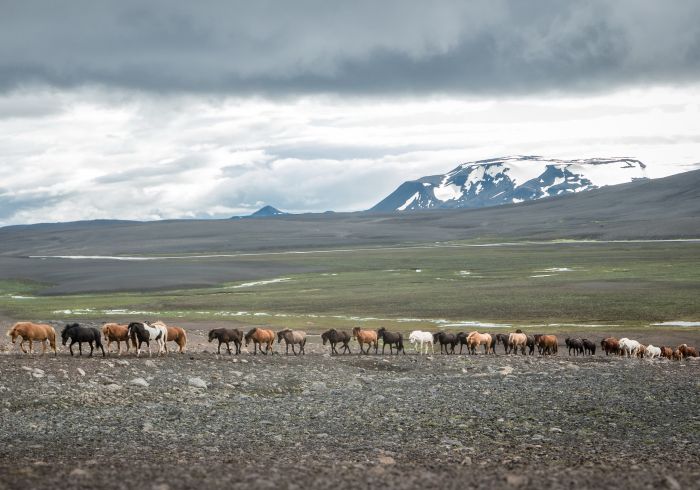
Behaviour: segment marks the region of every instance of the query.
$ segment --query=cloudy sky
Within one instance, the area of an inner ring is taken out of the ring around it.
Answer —
[[[608,0],[362,1],[100,1],[0,0],[0,224],[103,218],[142,219],[227,216],[248,213],[266,203],[288,211],[360,210],[372,206],[405,180],[447,171],[465,161],[515,154],[534,154],[557,158],[628,156],[647,162],[652,178],[699,167],[700,151],[700,1]]]

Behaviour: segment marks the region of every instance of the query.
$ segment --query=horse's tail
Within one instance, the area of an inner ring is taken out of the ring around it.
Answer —
[[[181,333],[178,337],[177,344],[181,347],[181,351],[184,352],[187,344],[187,335],[185,330],[181,328]]]

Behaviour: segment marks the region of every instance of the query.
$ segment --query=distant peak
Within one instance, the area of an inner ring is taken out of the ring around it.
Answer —
[[[282,215],[289,214],[269,205],[266,205],[250,215],[250,217],[262,217]]]

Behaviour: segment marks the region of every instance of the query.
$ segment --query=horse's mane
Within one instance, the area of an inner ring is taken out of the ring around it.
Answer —
[[[258,330],[258,327],[255,327],[245,334],[245,339],[247,340],[251,338],[254,333]]]
[[[79,327],[79,324],[77,323],[74,323],[70,324],[66,324],[63,329],[62,332],[62,333],[68,330],[69,329]]]

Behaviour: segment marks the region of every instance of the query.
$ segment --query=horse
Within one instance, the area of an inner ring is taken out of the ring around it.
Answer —
[[[488,333],[490,334],[487,334],[491,336],[491,341],[489,347],[489,353],[496,355],[495,346],[496,348],[496,338],[495,334]]]
[[[491,335],[487,333],[483,334],[475,331],[469,333],[467,340],[468,351],[472,354],[476,354],[478,346],[484,344],[484,354],[488,354],[491,349],[492,339]]]
[[[115,323],[105,323],[102,328],[102,334],[108,343],[107,348],[108,353],[112,342],[117,342],[118,355],[121,355],[121,341],[125,342],[126,346],[126,352],[128,353],[130,347],[128,329],[128,325],[124,325]]]
[[[444,354],[453,354],[458,341],[456,334],[443,332],[441,331],[433,334],[433,343],[440,343],[440,353],[442,354],[444,349]]]
[[[509,335],[505,334],[496,334],[496,346],[499,342],[503,345],[505,353],[508,354],[509,352]]]
[[[269,352],[274,355],[273,347],[275,338],[275,334],[272,330],[255,327],[245,334],[245,345],[248,346],[251,340],[254,342],[254,355],[256,355],[258,350],[265,355]],[[265,346],[265,351],[263,351],[262,347],[263,343]]]
[[[581,339],[572,339],[567,337],[565,340],[565,343],[568,349],[569,356],[571,356],[572,349],[574,352],[574,356],[584,353],[583,343]]]
[[[661,357],[661,348],[653,346],[654,345],[649,344],[646,348],[646,356],[650,358],[650,359],[659,358]]]
[[[156,340],[158,347],[158,354],[159,356],[164,352],[167,335],[167,328],[163,326],[156,327],[151,325],[144,321],[145,322],[131,322],[128,326],[129,337],[132,339],[132,343],[136,346],[136,354],[139,358],[142,344],[146,343],[148,350],[149,358],[151,355],[150,340]]]
[[[540,345],[540,338],[543,337],[543,334],[534,334],[533,337],[535,342],[535,346],[536,346],[538,350],[538,354],[542,355],[542,348]]]
[[[372,345],[374,345],[375,353],[376,355],[378,352],[378,336],[376,331],[372,330],[364,330],[359,327],[354,327],[352,331],[354,337],[358,342],[360,346],[360,354],[369,354],[369,351]],[[368,344],[367,350],[365,353],[363,346],[364,344]]]
[[[536,343],[534,335],[527,335],[527,340],[526,345],[528,349],[528,355],[534,355],[534,351]]]
[[[640,348],[641,344],[637,341],[626,338],[622,338],[619,342],[621,355],[627,355],[627,357],[636,356]]]
[[[390,353],[393,354],[393,347],[395,343],[397,351],[396,353],[398,355],[402,350],[405,356],[406,355],[403,340],[403,334],[398,332],[391,332],[387,331],[384,327],[381,327],[377,332],[378,339],[382,339],[383,343],[382,354],[384,354],[384,350],[386,345],[390,345]]]
[[[595,355],[596,349],[596,343],[587,339],[582,339],[582,342],[584,350],[584,354]]]
[[[644,358],[646,354],[646,346],[640,343],[640,345],[638,349],[637,348],[636,356],[639,358]]]
[[[609,337],[601,340],[601,348],[605,351],[606,355],[612,354],[616,355],[620,353],[620,349],[619,340],[613,337]]]
[[[680,361],[683,357],[682,353],[677,349],[675,349],[672,354],[672,359]]]
[[[220,354],[220,349],[222,344],[226,344],[229,356],[231,353],[230,346],[230,342],[234,342],[235,346],[235,354],[237,355],[241,353],[241,346],[243,339],[243,332],[237,329],[217,328],[209,331],[208,338],[209,344],[215,339],[217,339],[219,343],[217,353]]]
[[[558,341],[556,335],[541,335],[538,340],[538,346],[540,350],[540,355],[553,355],[557,354],[558,350]]]
[[[65,346],[69,338],[71,341],[69,348],[70,353],[73,357],[73,352],[72,347],[75,343],[79,343],[79,352],[82,357],[82,342],[88,342],[90,346],[90,352],[89,357],[92,357],[94,348],[100,348],[104,358],[106,355],[104,348],[101,341],[101,336],[100,332],[97,328],[81,326],[78,323],[66,324],[61,333],[62,341],[62,345]],[[93,348],[93,341],[95,345]]]
[[[671,347],[665,346],[660,347],[661,353],[661,357],[663,357],[669,359],[669,360],[673,358],[673,350]]]
[[[159,320],[154,323],[153,326],[160,327],[165,327],[167,331],[167,338],[164,344],[165,352],[168,352],[167,342],[172,341],[178,345],[179,349],[178,353],[184,353],[186,348],[187,340],[187,336],[185,331],[183,328],[175,326],[168,326],[163,322]]]
[[[409,336],[409,342],[414,345],[414,350],[418,351],[418,346],[420,346],[420,354],[423,354],[423,347],[425,344],[425,353],[427,354],[428,345],[430,346],[431,352],[434,355],[434,341],[432,333],[418,330],[411,332]]]
[[[302,331],[294,331],[288,328],[278,331],[277,335],[278,343],[279,343],[284,339],[286,343],[286,355],[288,355],[289,347],[291,345],[293,353],[296,357],[297,354],[294,347],[295,344],[298,344],[300,349],[299,353],[303,355],[305,351],[304,347],[307,340],[306,337],[306,333]]]
[[[519,347],[522,354],[525,355],[525,351],[527,344],[527,336],[519,330],[515,331],[517,332],[509,334],[509,345],[511,349],[511,353],[517,354]]]
[[[42,346],[42,356],[46,351],[46,341],[53,350],[55,355],[57,355],[56,340],[56,333],[54,328],[47,324],[40,324],[29,322],[19,322],[14,324],[12,328],[7,332],[7,336],[11,337],[13,345],[16,341],[17,337],[21,338],[19,345],[21,352],[33,354],[33,341],[40,341]],[[24,345],[25,340],[29,342],[29,351],[25,350]]]
[[[684,359],[689,357],[693,357],[694,358],[699,357],[697,349],[693,347],[691,347],[686,344],[682,344],[677,347],[677,349],[681,354]]]
[[[338,331],[334,329],[330,329],[322,334],[321,336],[324,346],[329,341],[331,348],[331,353],[337,355],[339,354],[335,345],[342,342],[343,354],[352,352],[349,346],[349,343],[352,338],[350,334],[344,331]]]

